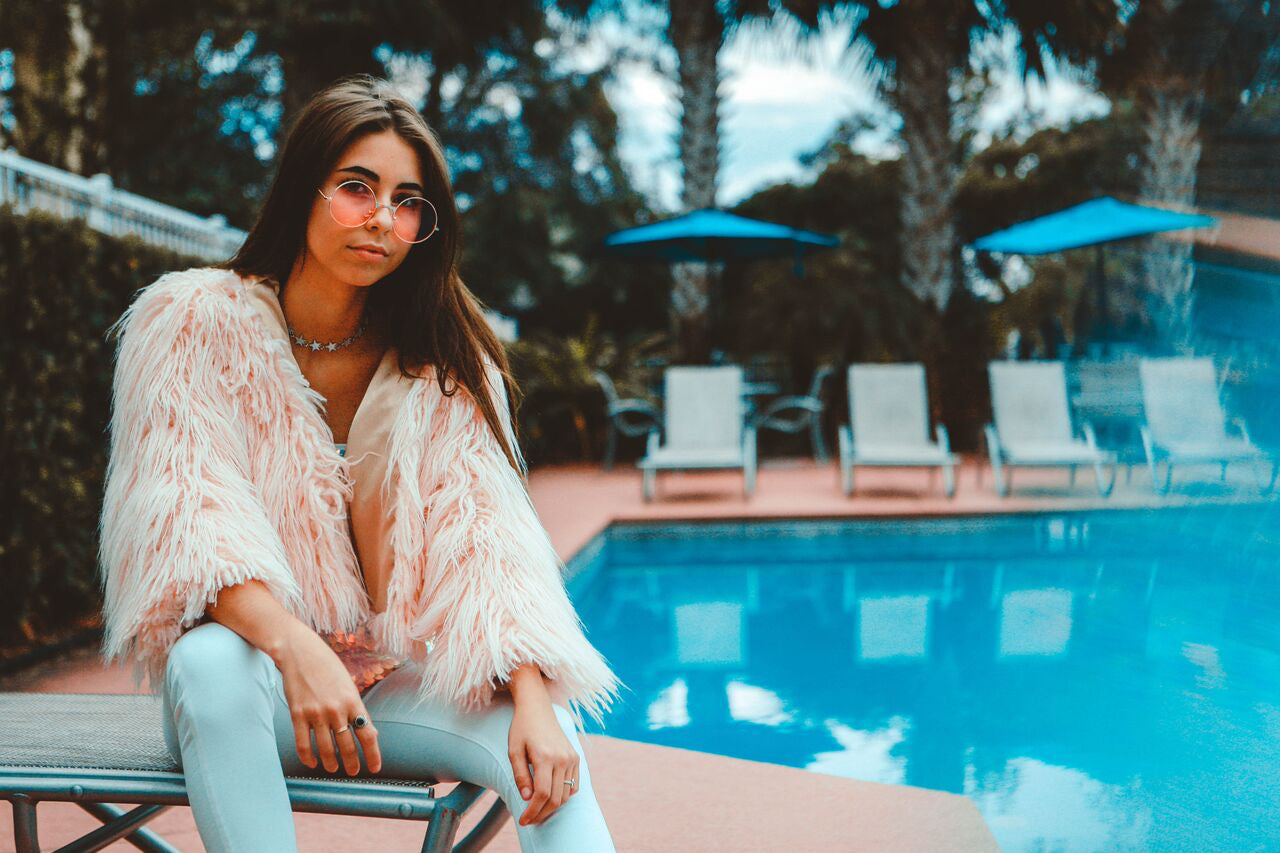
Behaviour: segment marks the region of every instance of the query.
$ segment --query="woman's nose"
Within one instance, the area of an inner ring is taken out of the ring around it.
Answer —
[[[393,226],[392,206],[387,205],[380,205],[375,211],[368,224],[375,225],[381,230],[390,230]]]

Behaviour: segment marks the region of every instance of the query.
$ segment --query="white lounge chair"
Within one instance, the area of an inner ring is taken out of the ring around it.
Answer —
[[[1099,493],[1106,497],[1115,485],[1115,454],[1098,448],[1092,425],[1085,421],[1081,426],[1082,440],[1074,437],[1068,404],[1065,371],[1062,361],[995,361],[988,365],[994,423],[986,425],[984,430],[998,495],[1006,496],[1012,483],[1012,467],[1069,467],[1070,483],[1074,486],[1077,466],[1090,464],[1095,472]],[[1104,468],[1111,465],[1110,478],[1104,477]]]
[[[684,470],[742,468],[744,475],[744,493],[749,498],[754,490],[756,475],[756,432],[744,422],[743,371],[737,366],[707,367],[669,367],[664,373],[664,399],[663,412],[665,444],[660,444],[659,431],[649,432],[647,455],[636,464],[643,472],[643,493],[646,501],[653,499],[658,470]]]
[[[942,468],[946,496],[953,497],[955,492],[954,467],[958,460],[950,451],[949,438],[946,427],[939,423],[935,428],[936,443],[928,438],[929,417],[924,367],[917,363],[899,364],[852,364],[847,371],[850,423],[841,427],[838,436],[842,487],[846,497],[854,492],[854,466],[914,467]]]
[[[1271,464],[1270,479],[1262,487],[1268,492],[1274,488],[1280,466],[1280,457],[1270,454],[1253,444],[1243,420],[1236,418],[1230,421],[1239,430],[1240,436],[1229,436],[1225,428],[1228,421],[1222,408],[1212,359],[1207,357],[1142,358],[1139,363],[1146,423],[1140,429],[1154,488],[1162,493],[1170,488],[1174,464],[1221,464],[1221,478],[1225,480],[1228,464],[1233,461],[1264,462]],[[1167,465],[1162,485],[1156,471],[1161,460]]]

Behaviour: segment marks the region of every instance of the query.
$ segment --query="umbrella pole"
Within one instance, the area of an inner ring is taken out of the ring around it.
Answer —
[[[723,295],[724,291],[724,263],[708,260],[704,262],[708,286],[708,346],[709,362],[713,364],[724,361],[725,342],[724,337]]]
[[[1103,244],[1098,244],[1095,248],[1096,302],[1098,319],[1099,337],[1101,345],[1101,354],[1103,358],[1108,357],[1110,333],[1106,289],[1106,277]]]

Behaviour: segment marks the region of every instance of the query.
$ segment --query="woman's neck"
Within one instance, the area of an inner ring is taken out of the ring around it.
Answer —
[[[300,263],[294,266],[283,289],[281,307],[289,324],[298,334],[310,339],[324,341],[340,341],[355,333],[359,327],[368,293],[367,289],[353,286],[329,276],[313,259],[304,269]]]

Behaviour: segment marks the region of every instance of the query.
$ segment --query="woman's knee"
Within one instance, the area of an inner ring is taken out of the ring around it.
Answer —
[[[553,703],[552,708],[563,732],[573,748],[579,753],[580,758],[585,762],[584,752],[579,732],[573,716],[567,708],[557,703]]]
[[[261,652],[229,628],[216,622],[206,622],[184,633],[169,650],[165,671],[166,685],[172,696],[174,706],[191,714],[222,708],[236,708],[243,711],[245,705],[257,704],[268,694],[263,690]]]

